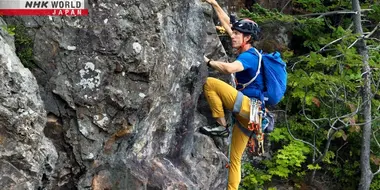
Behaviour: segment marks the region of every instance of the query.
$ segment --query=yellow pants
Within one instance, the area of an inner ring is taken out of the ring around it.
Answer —
[[[206,82],[204,86],[204,92],[207,100],[209,104],[214,118],[220,118],[225,116],[224,112],[223,107],[229,110],[232,110],[238,93],[238,91],[230,85],[216,78],[208,77]],[[234,126],[232,132],[232,138],[230,148],[230,163],[228,181],[228,190],[234,190],[238,189],[239,184],[241,180],[241,159],[248,141],[249,137],[244,134],[237,126]],[[235,115],[237,121],[241,123],[242,126],[247,127],[249,120],[248,118],[250,109],[250,101],[248,97],[244,95],[241,109],[239,115]]]

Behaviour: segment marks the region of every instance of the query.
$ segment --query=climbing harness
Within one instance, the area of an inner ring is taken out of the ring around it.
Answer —
[[[248,149],[249,147],[249,152],[254,153],[255,153],[260,156],[264,154],[264,127],[268,127],[267,119],[265,118],[267,113],[266,113],[264,108],[263,110],[262,102],[259,100],[251,97],[250,102],[250,115],[247,117],[249,120],[248,126],[245,127],[238,121],[232,116],[231,122],[230,126],[236,125],[245,135],[249,137],[248,143],[247,144]],[[235,107],[233,108],[237,107],[239,101],[239,95],[240,93],[242,97],[243,96],[241,92],[239,92],[237,98],[235,102]],[[263,120],[264,117],[265,119]]]

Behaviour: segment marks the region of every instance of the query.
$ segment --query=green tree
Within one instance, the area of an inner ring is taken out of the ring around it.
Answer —
[[[275,177],[295,181],[300,181],[306,176],[310,176],[310,183],[314,179],[316,172],[321,171],[327,172],[331,179],[345,185],[344,189],[356,189],[359,185],[360,165],[363,172],[370,172],[373,176],[379,172],[372,173],[370,168],[375,166],[379,155],[378,150],[380,146],[376,137],[378,130],[373,131],[371,139],[371,128],[378,125],[380,102],[375,97],[379,92],[379,82],[379,53],[380,41],[373,36],[379,21],[379,5],[366,2],[362,5],[365,9],[355,9],[355,5],[348,2],[324,2],[308,0],[297,0],[292,3],[299,8],[304,9],[305,15],[284,15],[276,11],[269,11],[255,4],[252,12],[242,11],[243,15],[249,17],[262,24],[269,22],[287,22],[293,24],[293,34],[301,44],[297,49],[290,49],[283,54],[288,63],[289,78],[288,91],[280,108],[285,109],[280,113],[286,113],[284,117],[286,122],[277,123],[276,129],[270,136],[276,150],[272,159],[262,162],[266,166],[257,174],[268,175],[263,179],[271,179]],[[363,11],[368,22],[363,27],[362,33],[358,32],[355,18]],[[308,151],[293,148],[294,140],[312,149]],[[296,164],[285,160],[294,156],[301,161]],[[366,186],[362,189],[368,189],[370,182],[367,177]],[[367,53],[362,53],[361,47],[367,48]],[[376,146],[370,149],[369,142]],[[369,140],[364,142],[359,139]],[[255,179],[260,179],[257,175]],[[366,162],[364,166],[362,161]],[[283,134],[288,131],[287,135]],[[361,150],[364,146],[365,150]],[[361,158],[361,162],[357,161]]]
[[[372,100],[371,93],[371,74],[372,72],[370,68],[369,61],[369,55],[366,43],[363,38],[359,38],[357,44],[356,44],[358,52],[361,55],[363,64],[362,75],[364,85],[362,90],[363,112],[364,122],[362,135],[361,154],[360,159],[361,177],[359,187],[360,190],[365,190],[369,189],[373,178],[374,174],[371,169],[370,162],[370,154],[372,123],[372,112],[371,105],[372,107],[371,98]],[[361,36],[363,36],[363,32],[361,16],[362,16],[361,11],[359,0],[352,0],[352,6],[354,11],[358,13],[354,15],[355,32]],[[379,172],[380,168],[379,169],[375,174]]]

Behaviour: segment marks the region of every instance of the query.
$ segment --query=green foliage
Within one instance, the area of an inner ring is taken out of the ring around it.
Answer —
[[[276,129],[271,133],[270,133],[269,137],[270,141],[277,142],[275,143],[281,142],[285,143],[289,142],[289,141],[291,138],[287,131],[288,130],[284,127],[280,128],[279,126],[278,128],[274,128]]]
[[[27,34],[27,30],[24,26],[20,25],[17,25],[13,26],[8,26],[8,28],[11,28],[14,33],[15,41],[16,53],[20,60],[23,65],[27,68],[32,68],[36,67],[33,56],[33,39]]]
[[[315,171],[328,175],[330,180],[338,184],[344,184],[344,189],[356,189],[359,182],[360,168],[361,129],[359,123],[363,123],[363,118],[360,112],[353,115],[348,115],[355,112],[362,102],[361,89],[363,85],[362,72],[363,62],[354,45],[360,36],[353,33],[351,15],[338,15],[315,17],[305,17],[289,15],[284,15],[275,10],[271,11],[255,5],[252,12],[242,11],[243,17],[249,17],[261,24],[276,22],[290,23],[293,28],[292,32],[294,39],[293,48],[281,53],[288,64],[288,82],[287,93],[280,107],[284,109],[286,102],[287,124],[277,121],[275,131],[270,134],[274,154],[272,159],[263,161],[263,169],[249,169],[242,180],[246,182],[246,189],[251,183],[255,187],[262,187],[270,182],[263,179],[286,179],[295,182],[302,179],[310,172]],[[352,5],[349,1],[292,0],[293,6],[302,14],[319,12],[320,13],[331,11],[350,10]],[[369,61],[372,71],[372,82],[380,81],[380,42],[376,39],[366,39],[369,55]],[[380,163],[380,149],[377,145],[380,139],[380,119],[373,121],[372,125],[375,132],[371,141],[371,163],[374,172]],[[321,151],[325,148],[327,140],[332,131],[331,127],[341,127],[333,136],[328,150],[320,162],[316,164],[311,161],[320,154],[315,154],[311,146],[294,140],[288,132],[288,126],[293,136],[311,143]],[[365,31],[371,31],[379,21],[380,9],[379,3],[371,5],[367,2],[361,2],[363,7],[374,9],[363,16],[364,19],[369,19],[370,24],[363,25]],[[380,99],[372,98],[372,118],[380,118]],[[380,177],[374,177],[371,189],[380,189]],[[378,84],[372,86],[373,94],[380,96]],[[261,180],[260,176],[266,176]],[[315,119],[312,124],[311,119]]]
[[[345,8],[346,9],[350,9],[351,6],[350,1],[330,1],[312,0],[293,0],[293,6],[297,7],[297,8],[302,10],[305,12],[327,12],[333,10]]]
[[[335,165],[328,165],[330,166],[325,168],[330,172],[331,172],[332,176],[347,187],[347,189],[355,189],[359,182],[360,170],[360,165],[358,161],[353,161],[345,160],[345,162],[339,163],[335,163]]]
[[[323,162],[329,164],[333,163],[332,162],[332,159],[336,158],[335,157],[335,153],[331,151],[328,151],[323,159]]]
[[[251,190],[255,190],[263,187],[264,183],[272,181],[271,180],[272,176],[267,174],[263,171],[255,168],[249,163],[244,163],[242,169],[243,167],[242,172],[244,177],[242,181],[241,187],[242,189]]]
[[[290,23],[288,22],[293,22],[297,19],[295,17],[288,15],[283,14],[279,12],[276,10],[269,10],[262,7],[258,4],[254,4],[252,7],[252,12],[251,12],[247,10],[242,10],[241,12],[244,16],[245,17],[250,18],[259,24],[265,23],[268,22],[273,22],[278,21]]]
[[[300,142],[296,141],[292,141],[291,143],[285,146],[284,147],[284,148],[279,150],[275,155],[273,161],[266,161],[264,162],[265,164],[268,168],[268,173],[272,175],[278,176],[283,178],[287,178],[290,174],[296,174],[298,178],[299,177],[303,177],[305,174],[302,170],[302,165],[306,160],[306,154],[310,153],[310,148],[306,145]]]
[[[312,18],[310,19],[300,20],[296,25],[294,29],[293,34],[301,37],[304,39],[303,46],[309,48],[313,50],[319,50],[323,44],[324,40],[325,41],[323,37],[327,35],[325,32],[324,28],[325,24],[323,19],[321,18]]]
[[[319,164],[314,165],[312,164],[308,164],[307,167],[309,170],[317,170],[321,169],[321,166],[317,165]]]
[[[370,190],[380,190],[380,175],[376,175],[373,179],[372,184],[371,182]]]
[[[379,18],[380,12],[380,4],[378,3],[376,4],[375,4],[369,7],[371,10],[368,15],[368,18],[374,21],[375,22],[380,22],[380,16]]]
[[[15,27],[4,25],[0,27],[2,28],[2,29],[10,35],[13,36],[15,35]]]
[[[273,159],[269,160],[265,160],[261,163],[264,164],[266,168],[265,170],[255,168],[249,163],[243,163],[243,176],[241,188],[242,189],[250,190],[263,188],[266,183],[270,182],[273,178],[277,177],[287,179],[292,175],[292,178],[303,178],[306,174],[305,172],[306,168],[313,169],[318,169],[319,165],[305,165],[307,157],[311,150],[309,147],[301,142],[295,141],[289,141],[291,137],[287,133],[283,136],[279,135],[283,132],[284,128],[276,128],[274,132],[271,134],[271,138],[275,138],[278,140],[284,140],[290,142],[275,153]]]
[[[311,11],[315,12],[316,11],[318,12],[325,11],[327,10],[325,6],[322,4],[321,0],[294,0],[294,5],[299,7],[307,11]]]

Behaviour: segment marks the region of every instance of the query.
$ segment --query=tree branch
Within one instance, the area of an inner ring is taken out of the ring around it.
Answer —
[[[288,121],[286,112],[284,110],[285,114],[285,121],[287,128],[289,134],[294,140],[299,141],[310,146],[311,147],[320,155],[322,154],[317,147],[312,144],[308,142],[297,138],[292,134],[289,126],[289,122]],[[289,110],[287,109],[288,105],[287,103],[286,108],[285,110]]]
[[[293,0],[289,0],[283,7],[280,12],[281,13],[283,13],[283,11],[285,8],[286,6],[287,8],[288,4]]]
[[[325,102],[324,101],[322,98],[319,99],[323,104],[324,105],[328,108],[331,108],[331,106],[330,106]]]
[[[319,125],[315,122],[324,121],[329,121],[330,128],[332,128],[335,130],[339,129],[335,127],[334,127],[338,121],[339,121],[346,126],[345,127],[349,126],[351,123],[344,122],[342,119],[352,117],[358,113],[360,108],[362,105],[358,99],[358,101],[356,107],[356,109],[350,113],[344,115],[338,116],[336,112],[335,113],[335,117],[329,118],[321,118],[315,119],[308,117],[306,113],[305,112],[305,105],[306,99],[305,101],[306,96],[306,92],[305,90],[305,95],[302,102],[302,115],[315,126],[319,129]],[[333,95],[334,99],[337,99],[334,92],[330,89],[331,95],[332,97]],[[330,107],[329,105],[328,107],[332,109],[331,105]],[[340,100],[343,101],[344,103],[344,100]]]
[[[313,164],[319,163],[325,156],[329,149],[331,142],[331,141],[334,136],[334,135],[337,131],[338,130],[334,130],[331,135],[328,139],[326,143],[325,148],[323,152],[324,153],[319,156],[319,157]]]
[[[310,146],[320,155],[322,155],[322,154],[318,149],[317,147],[308,142],[301,139],[296,138],[291,132],[288,122],[287,124],[287,128],[290,135],[294,140],[299,141]],[[286,119],[286,123],[287,121],[287,116],[285,117]]]
[[[379,39],[375,38],[370,38],[370,36],[372,36],[374,34],[378,27],[380,27],[380,22],[379,22],[374,29],[370,32],[366,33],[368,35],[358,37],[348,48],[349,49],[355,45],[359,40],[364,38],[365,39],[370,39],[378,41],[380,41]],[[346,37],[348,36],[343,36],[343,37],[336,39],[330,42],[318,50],[316,53],[319,53],[323,51],[328,47],[340,41]],[[300,62],[304,61],[304,59],[300,59],[302,60],[297,61],[292,65],[291,70],[293,71],[296,64],[297,64]],[[339,55],[332,57],[335,59],[343,56],[343,54],[339,54]],[[309,54],[304,57],[306,58],[310,57],[310,54]],[[365,10],[367,11],[373,9],[364,9],[361,11]],[[315,14],[322,14],[320,13],[312,13]],[[350,28],[354,25],[350,25],[350,27],[348,28]],[[313,14],[308,14],[311,15]],[[332,11],[331,13],[333,13]]]
[[[333,15],[338,14],[357,14],[357,12],[349,10],[344,10],[340,11],[334,11],[322,13],[314,13],[301,15],[299,16],[306,17],[319,16],[316,18],[319,18],[325,16]]]
[[[358,123],[354,125],[356,125],[360,126],[368,124],[370,122],[365,122],[363,123]],[[376,121],[380,119],[380,117],[375,117],[377,118],[372,118],[372,121]]]
[[[380,173],[380,165],[378,170],[378,172],[377,170],[374,174],[373,172],[373,175],[376,175]]]
[[[330,42],[321,48],[317,51],[315,52],[318,53],[319,53],[323,51],[328,47],[336,43],[337,42],[341,41],[342,39],[346,37],[347,36],[343,36],[343,37],[336,39]],[[299,63],[300,62],[304,61],[304,58],[294,63],[291,68],[292,72],[294,69],[295,65]],[[309,54],[305,56],[305,58],[309,58],[310,56],[310,54]]]
[[[380,128],[377,129],[373,132],[376,133],[377,133],[378,130],[379,132]]]
[[[379,22],[372,31],[368,33],[368,34],[364,36],[364,38],[368,38],[372,35],[374,34],[374,33],[380,25],[380,22]]]
[[[355,45],[361,38],[362,40],[362,37],[358,38],[351,44],[351,45],[346,48],[349,49]]]
[[[371,76],[371,80],[372,80],[375,87],[374,92],[376,93],[372,93],[372,95],[371,99],[374,98],[379,89],[380,83],[380,78],[377,82],[374,80],[374,76],[372,74]],[[380,68],[374,68],[371,70],[377,70]],[[373,73],[375,73],[374,71]]]
[[[342,40],[345,36],[342,37],[332,41],[324,46],[318,51],[317,50],[318,53],[322,51],[327,47],[337,42]]]
[[[339,54],[339,55],[333,57],[333,59],[334,59],[344,56],[343,54]]]
[[[305,60],[303,59],[310,57],[310,54],[309,54],[305,56],[305,58],[300,59],[302,60],[297,61],[292,65],[291,70],[294,71],[294,69],[295,65],[296,65],[301,62]]]
[[[302,102],[302,110],[304,117],[312,123],[313,123],[316,128],[319,128],[319,125],[314,122],[315,121],[311,119],[306,115],[305,110],[305,104],[306,100],[307,88],[305,90],[305,95]]]
[[[354,46],[359,40],[364,39],[369,39],[370,35],[371,37],[380,25],[380,21],[371,32],[365,33],[368,35],[365,35],[361,36],[354,41],[349,47],[348,45],[348,49]]]
[[[336,154],[336,162],[339,156],[338,155],[340,150],[347,144],[348,144],[347,140],[342,146],[337,149]]]
[[[380,39],[374,38],[367,38],[367,40],[370,39],[370,40],[374,40],[380,42]]]
[[[373,137],[375,141],[378,146],[379,148],[380,146],[380,144],[377,139],[375,134],[377,131],[378,130],[374,131],[373,132]]]
[[[347,10],[342,10],[338,11],[334,11],[322,13],[314,13],[302,15],[298,15],[304,17],[315,16],[319,16],[316,18],[322,18],[320,17],[327,16],[337,14],[355,14],[359,13],[357,11]],[[373,9],[362,9],[361,12],[364,12],[372,10]]]

